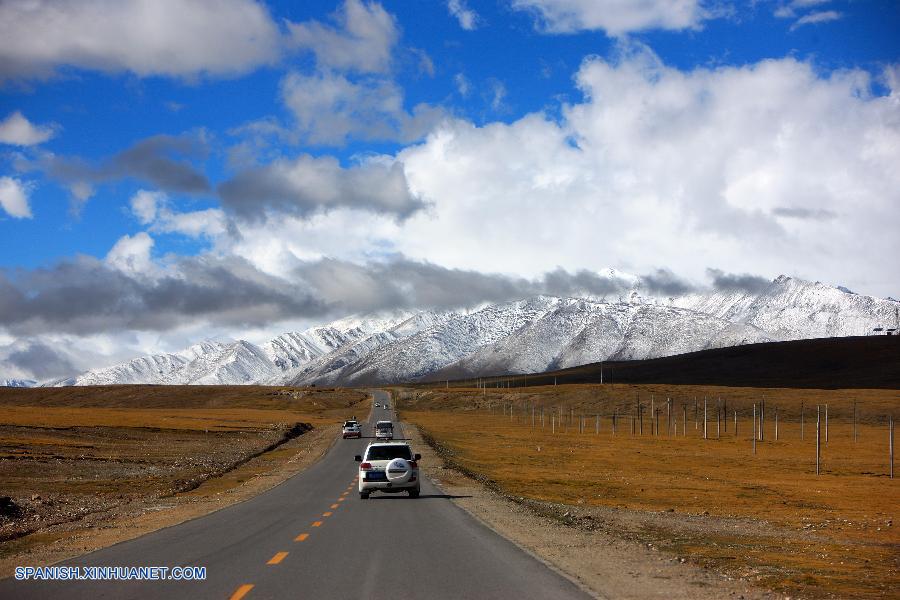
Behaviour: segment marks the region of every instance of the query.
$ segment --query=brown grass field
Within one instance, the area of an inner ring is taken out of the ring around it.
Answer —
[[[280,462],[288,460],[298,447],[286,443],[309,429],[325,429],[352,415],[369,411],[368,394],[354,390],[248,386],[111,386],[105,387],[30,389],[0,388],[0,495],[10,497],[17,509],[0,515],[0,559],[23,548],[23,536],[39,543],[50,527],[82,521],[95,528],[106,512],[128,505],[138,510],[161,499],[187,494],[219,494],[242,483]],[[235,468],[254,458],[253,468]]]
[[[889,479],[887,416],[900,406],[900,392],[893,390],[804,390],[622,384],[554,386],[504,391],[493,389],[396,390],[395,397],[404,419],[413,422],[447,449],[454,464],[485,477],[508,495],[575,506],[664,513],[666,526],[640,533],[667,551],[736,576],[750,577],[768,588],[803,597],[894,597],[900,584],[900,534],[895,519],[900,502],[900,478]],[[815,473],[815,405],[829,405],[829,438],[826,446],[822,422],[821,475]],[[752,445],[752,404],[766,399],[765,441]],[[666,433],[666,397],[675,399],[673,405],[678,435]],[[719,397],[728,406],[728,430],[716,428],[716,407]],[[638,399],[644,407],[644,434],[635,418],[635,436],[630,430]],[[650,420],[651,394],[654,408],[661,408],[659,435],[655,435]],[[707,440],[702,437],[703,396],[708,400]],[[801,402],[805,413],[804,440],[799,439]],[[857,438],[853,441],[853,400],[858,415]],[[775,442],[774,411],[779,413],[779,439]],[[734,434],[733,410],[738,410],[738,436]],[[612,433],[611,416],[618,413],[617,433]],[[599,436],[596,432],[596,414],[601,415]],[[699,407],[695,425],[694,397]],[[686,432],[682,404],[687,407]],[[541,407],[544,411],[544,428],[540,424]]]

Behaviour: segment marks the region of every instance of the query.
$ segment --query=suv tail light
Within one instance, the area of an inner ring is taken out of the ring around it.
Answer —
[[[360,464],[360,469],[363,470],[370,470],[372,467],[371,463],[367,462],[364,462]]]

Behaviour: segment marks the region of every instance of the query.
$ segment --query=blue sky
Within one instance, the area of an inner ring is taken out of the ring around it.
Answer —
[[[900,150],[900,5],[893,1],[619,2],[583,0],[268,2],[234,0],[200,3],[91,0],[83,3],[5,2],[0,10],[0,289],[9,291],[7,317],[0,322],[0,345],[37,344],[53,335],[92,341],[95,357],[174,347],[196,335],[262,335],[344,312],[442,304],[420,273],[471,276],[471,295],[445,293],[461,305],[500,298],[521,281],[540,283],[553,271],[661,273],[686,289],[709,286],[711,269],[769,279],[781,273],[845,285],[865,294],[898,296],[896,257]],[[177,307],[156,319],[135,319],[168,284],[213,267],[229,272],[246,290],[197,284],[169,304]],[[366,277],[375,267],[396,278],[394,295]],[[88,300],[84,280],[111,293]],[[63,300],[73,293],[83,296],[82,311]],[[229,296],[205,306],[199,298]]]

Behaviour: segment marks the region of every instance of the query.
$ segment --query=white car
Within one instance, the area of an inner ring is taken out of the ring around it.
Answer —
[[[413,454],[408,442],[391,441],[389,442],[374,442],[368,445],[364,455],[355,457],[356,461],[360,462],[359,469],[358,488],[361,499],[367,499],[372,492],[377,491],[392,493],[407,492],[412,499],[420,496],[420,481],[417,461],[421,459],[420,453]]]
[[[351,438],[361,438],[361,428],[358,422],[354,420],[345,421],[342,427],[342,436],[344,439]]]

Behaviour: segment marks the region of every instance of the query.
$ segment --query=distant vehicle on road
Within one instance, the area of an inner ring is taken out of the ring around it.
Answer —
[[[391,421],[378,421],[375,426],[375,435],[376,439],[385,440],[389,440],[393,439],[393,425]]]
[[[356,455],[355,460],[360,463],[359,468],[358,488],[361,499],[368,499],[371,492],[397,493],[406,491],[412,499],[420,496],[419,468],[417,463],[421,458],[420,453],[413,454],[408,442],[392,441],[390,442],[374,442],[368,445],[364,455]]]
[[[342,429],[342,436],[344,439],[351,438],[361,438],[361,429],[360,425],[357,421],[353,420],[349,420],[344,423]]]

